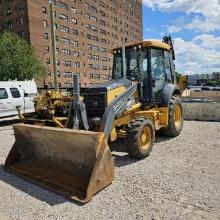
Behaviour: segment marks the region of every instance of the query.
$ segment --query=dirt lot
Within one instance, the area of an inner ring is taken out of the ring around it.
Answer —
[[[138,161],[129,158],[126,153],[120,152],[113,152],[116,168],[116,180],[108,187],[96,195],[91,202],[83,206],[75,203],[65,198],[3,171],[3,166],[6,156],[14,141],[12,126],[10,124],[0,122],[0,219],[90,219],[167,219],[220,219],[220,123],[210,122],[185,122],[183,132],[179,137],[172,139],[157,137],[153,151],[149,157],[144,160]]]

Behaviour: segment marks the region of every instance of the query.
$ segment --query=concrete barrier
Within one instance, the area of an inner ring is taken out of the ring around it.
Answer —
[[[220,122],[220,103],[211,102],[205,101],[187,101],[183,102],[183,107],[184,119],[186,120],[190,120],[209,121],[216,121]]]

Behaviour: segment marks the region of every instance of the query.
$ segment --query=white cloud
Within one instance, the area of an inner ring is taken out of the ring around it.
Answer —
[[[208,49],[212,49],[218,51],[220,50],[220,36],[215,36],[208,34],[201,34],[203,35],[199,35],[193,38],[193,42],[199,44],[203,47]]]
[[[186,30],[194,30],[197,36],[192,39],[187,41],[181,38],[174,39],[175,41],[176,63],[177,71],[188,74],[201,73],[211,73],[214,71],[220,71],[220,36],[215,36],[210,32],[220,30],[220,0],[193,0],[143,0],[143,4],[152,9],[152,10],[159,9],[160,11],[169,13],[176,12],[182,12],[186,14],[186,16],[177,18],[175,21],[171,21],[166,27],[169,33],[175,33],[180,32]]]
[[[183,28],[173,25],[171,26],[170,26],[167,28],[168,32],[169,33],[173,33],[180,32],[182,29]]]
[[[199,73],[211,73],[215,71],[219,71],[220,67],[220,37],[216,37],[212,35],[208,35],[202,34],[204,35],[199,35],[192,39],[192,41],[186,41],[181,38],[178,38],[174,39],[175,43],[174,45],[176,54],[176,65],[177,71],[188,74]],[[213,43],[210,44],[207,43],[207,39]]]
[[[162,11],[169,12],[184,12],[188,14],[192,14],[197,13],[201,14],[201,17],[195,16],[190,23],[185,22],[181,28],[198,30],[204,32],[208,32],[216,30],[220,30],[220,24],[219,26],[220,16],[220,1],[218,0],[199,0],[195,1],[189,0],[143,0],[143,4],[153,9],[158,8]],[[177,30],[181,31],[178,24],[174,25],[170,28],[170,32],[177,32]]]

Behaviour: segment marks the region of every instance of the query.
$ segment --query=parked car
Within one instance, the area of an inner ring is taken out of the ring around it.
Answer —
[[[18,106],[22,114],[23,113],[30,113],[35,112],[34,103],[33,101],[35,96],[37,95],[37,89],[36,85],[34,81],[15,82],[11,81],[13,82],[0,82],[0,118],[17,115],[18,113],[17,108]]]

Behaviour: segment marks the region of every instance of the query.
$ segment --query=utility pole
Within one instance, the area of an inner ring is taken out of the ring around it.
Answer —
[[[122,59],[123,73],[123,77],[125,80],[126,76],[126,60],[125,49],[125,45],[127,42],[127,38],[125,38],[123,42],[122,40]]]
[[[59,87],[58,89],[57,76],[57,65],[56,48],[56,40],[54,26],[54,15],[53,4],[54,3],[50,2],[50,12],[51,28],[51,34],[52,48],[53,60],[52,58],[53,65],[53,69],[54,81],[54,85],[55,91],[58,91]]]

